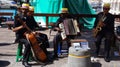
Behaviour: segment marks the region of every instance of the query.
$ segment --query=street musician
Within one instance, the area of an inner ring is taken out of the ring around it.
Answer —
[[[110,62],[110,51],[112,40],[112,39],[114,36],[114,18],[112,14],[110,13],[109,12],[110,8],[110,4],[109,3],[105,3],[103,6],[103,12],[98,13],[98,15],[97,15],[93,30],[93,34],[95,34],[96,42],[95,40],[96,50],[96,54],[98,57],[100,50],[100,45],[103,38],[105,38],[105,46],[104,50],[105,50],[104,58],[106,62]]]
[[[77,19],[76,18],[68,14],[68,9],[67,8],[62,8],[62,10],[61,10],[61,15],[60,15],[60,18],[57,21],[54,28],[53,29],[59,32],[55,36],[53,40],[53,45],[54,45],[54,57],[55,59],[58,58],[57,51],[58,50],[58,44],[60,44],[60,47],[62,47],[62,40],[65,40],[66,39],[67,42],[67,45],[69,49],[70,43],[69,41],[70,39],[78,38],[80,36],[79,24],[78,21],[74,21],[77,22],[76,28],[77,26],[78,32],[75,35],[71,35],[71,33],[70,33],[70,35],[66,35],[66,32],[65,29],[59,27],[64,27],[62,25],[65,24],[66,27],[68,27],[69,30],[69,32],[72,32],[73,30],[71,28],[74,28],[71,25],[73,25],[73,24],[70,24],[71,23],[71,21],[73,22],[72,20]],[[67,23],[69,23],[70,26],[70,29]],[[64,23],[62,25],[59,24]],[[73,19],[71,20],[71,19]],[[61,49],[62,49],[62,48]]]
[[[48,39],[46,34],[40,33],[35,31],[35,28],[39,28],[39,27],[35,20],[33,16],[34,11],[34,7],[30,6],[28,5],[30,4],[24,3],[23,3],[21,8],[20,6],[20,11],[17,13],[20,13],[15,16],[15,21],[14,28],[12,29],[16,34],[16,41],[17,43],[21,43],[24,44],[25,47],[23,55],[23,59],[22,64],[26,67],[31,67],[31,66],[28,62],[29,56],[31,51],[31,47],[34,48],[31,46],[32,42],[25,36],[28,36],[24,34],[27,33],[28,31],[28,33],[32,31],[32,32],[34,35],[39,35],[39,38],[36,37],[38,36],[35,36],[36,39],[32,41],[36,41],[34,42],[37,43],[38,47],[41,48],[45,55],[46,56],[47,54],[47,60],[45,61],[49,61],[48,56],[48,52],[46,48],[50,46],[49,45]],[[39,41],[43,43],[39,46]],[[30,30],[30,31],[26,28],[28,27]],[[37,61],[39,61],[38,59]]]

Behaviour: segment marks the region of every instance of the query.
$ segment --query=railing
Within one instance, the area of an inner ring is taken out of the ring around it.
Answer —
[[[59,14],[49,14],[45,13],[47,14],[39,13],[35,13],[34,16],[45,16],[46,18],[46,27],[50,26],[49,25],[49,21],[48,23],[49,20],[48,20],[50,16],[54,17],[52,16],[57,17],[61,15]],[[83,17],[87,17],[91,18],[96,17],[96,14],[73,14],[71,15],[79,18]],[[114,15],[115,18],[120,18],[120,15]]]
[[[13,13],[8,13],[2,12],[1,14],[0,12],[0,16],[13,16]]]
[[[49,17],[59,17],[61,15],[59,14],[50,14],[44,13],[46,14],[42,13],[35,13],[34,16],[42,16],[46,17],[46,26],[48,29],[49,24],[48,20],[49,22]],[[79,18],[83,17],[87,17],[91,18],[96,17],[96,14],[71,14],[71,15]],[[14,14],[12,13],[0,13],[0,16],[5,15],[13,16],[12,15]],[[114,15],[115,18],[120,18],[120,15]]]

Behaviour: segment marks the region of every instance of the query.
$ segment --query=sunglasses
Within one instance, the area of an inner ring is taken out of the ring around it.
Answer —
[[[103,8],[103,10],[109,10],[111,8]]]

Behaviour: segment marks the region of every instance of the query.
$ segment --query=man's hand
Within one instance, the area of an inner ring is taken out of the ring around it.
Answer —
[[[56,27],[55,30],[61,32],[63,32],[61,31],[63,30],[58,27]]]
[[[24,24],[22,24],[25,29],[27,26],[25,22],[22,23]]]
[[[16,32],[21,29],[25,27],[22,25],[21,26],[13,28],[12,29],[13,32]]]

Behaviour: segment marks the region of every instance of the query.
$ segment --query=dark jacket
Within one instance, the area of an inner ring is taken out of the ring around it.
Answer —
[[[34,30],[36,27],[40,27],[36,24],[38,23],[35,21],[33,16],[31,17],[27,17],[29,16],[24,17],[16,16],[16,18],[14,26],[15,27],[21,26],[22,24],[18,19],[17,21],[18,18],[23,21],[27,23],[25,24],[32,30]],[[25,27],[24,29],[20,29],[20,30],[16,32],[16,37],[19,38],[17,39],[24,38],[24,34],[27,30]]]
[[[102,22],[106,25],[103,27],[102,28],[101,32],[105,32],[103,33],[107,32],[110,33],[114,33],[114,16],[111,14],[109,13],[105,15],[106,17],[106,19]],[[102,12],[98,13],[98,14],[95,21],[94,25],[93,29],[94,28],[98,25],[97,24],[103,15],[103,12]]]

